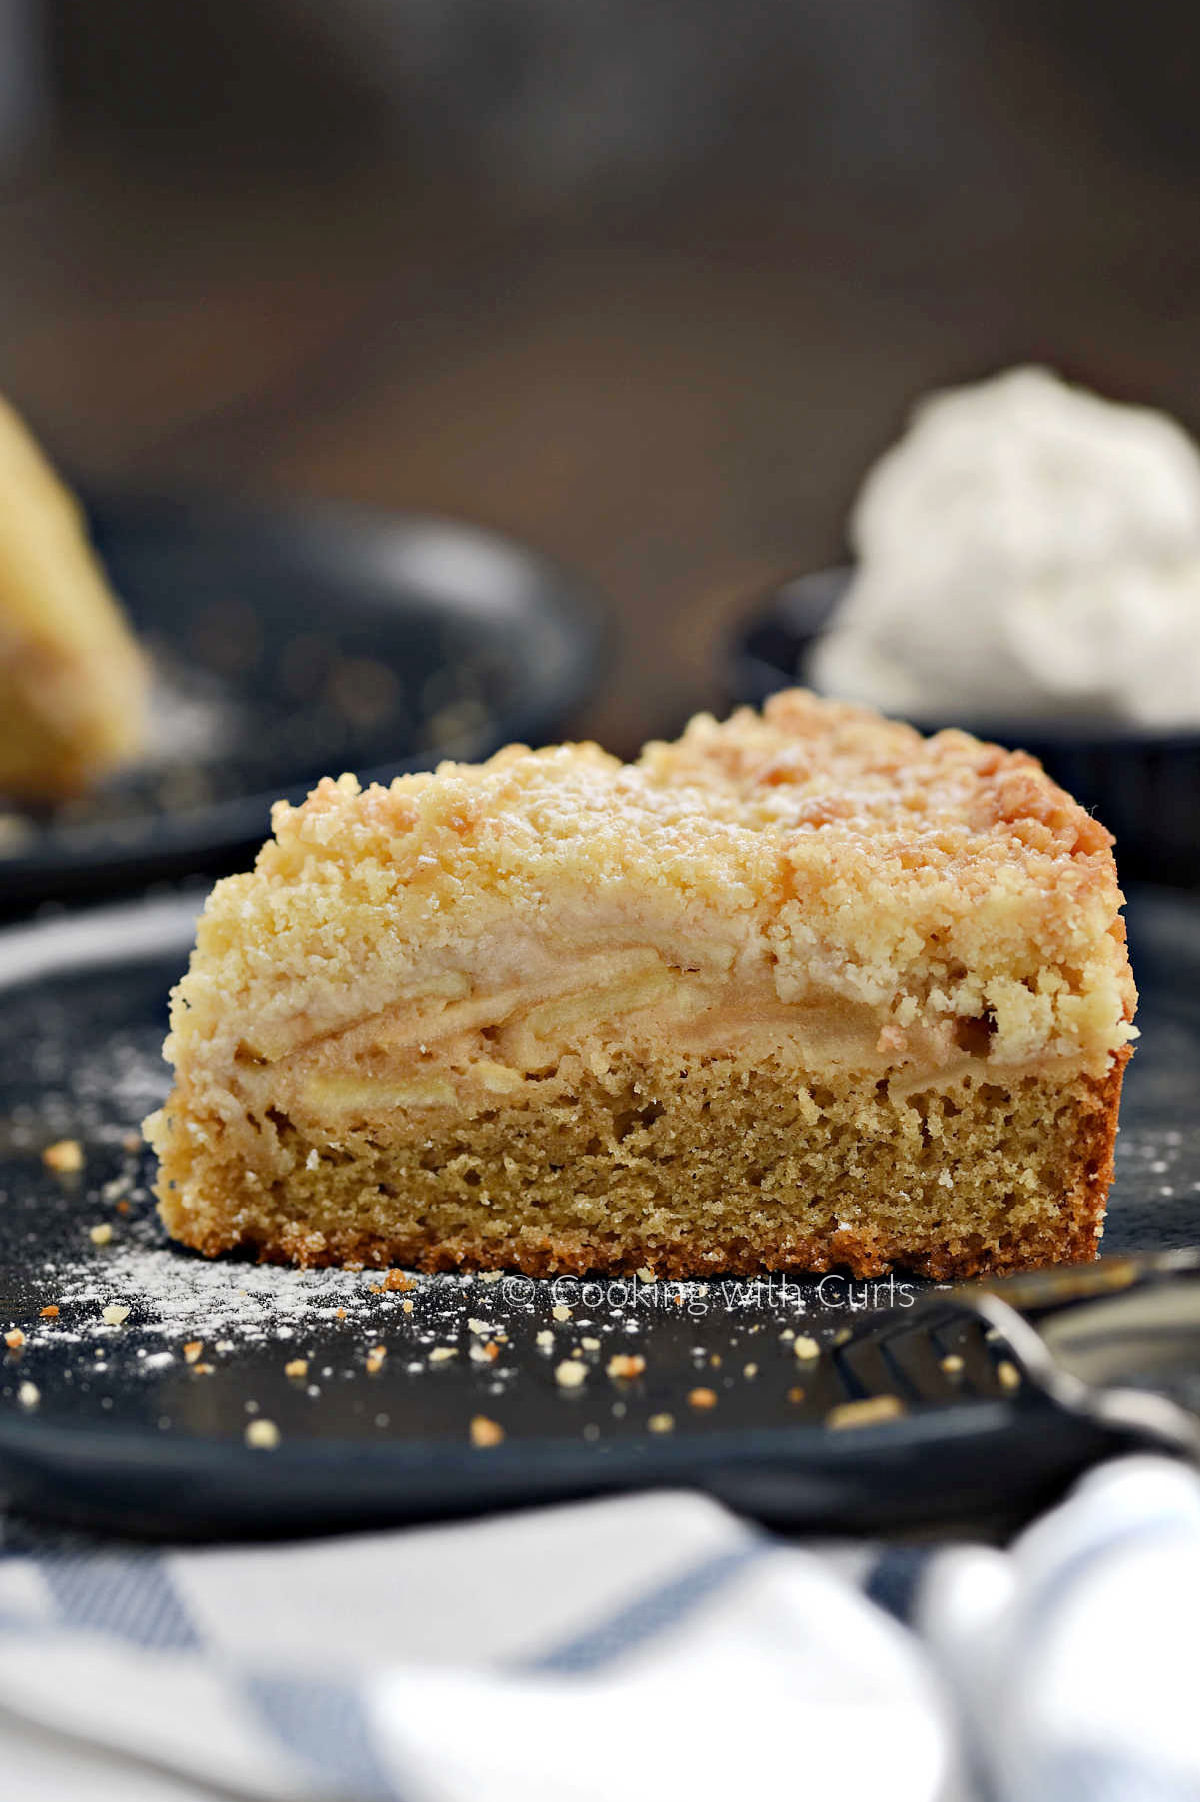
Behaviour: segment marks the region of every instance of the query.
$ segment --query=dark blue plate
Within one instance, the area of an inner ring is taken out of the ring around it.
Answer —
[[[151,753],[144,761],[86,798],[22,817],[7,809],[0,837],[0,907],[139,885],[151,878],[233,867],[265,838],[272,799],[300,799],[321,775],[351,770],[369,781],[431,766],[444,756],[477,761],[507,743],[551,738],[597,679],[603,636],[601,608],[584,582],[549,559],[478,528],[416,515],[385,515],[321,503],[242,507],[206,499],[97,499],[88,509],[94,540],[154,665],[157,685]]]
[[[983,738],[1028,751],[1039,758],[1052,776],[1114,832],[1121,875],[1128,880],[1200,887],[1200,732],[1147,733],[1068,718],[958,718],[947,715],[913,720],[925,732],[958,725]],[[796,684],[811,686],[808,674],[812,653],[841,599],[853,571],[837,567],[788,580],[767,593],[738,629],[729,653],[728,680],[732,700],[760,705],[771,693]]]
[[[794,1334],[809,1334],[827,1349],[879,1307],[905,1308],[922,1285],[902,1277],[864,1284],[839,1277],[660,1283],[421,1278],[410,1293],[383,1290],[378,1273],[299,1273],[224,1259],[208,1262],[165,1241],[148,1192],[154,1165],[137,1138],[137,1121],[166,1095],[168,1073],[160,1058],[168,989],[186,962],[197,904],[160,900],[0,932],[0,1504],[45,1521],[172,1538],[294,1533],[437,1517],[635,1487],[696,1485],[775,1526],[864,1532],[953,1519],[1024,1515],[1046,1505],[1081,1467],[1118,1444],[1082,1421],[1055,1424],[996,1380],[997,1348],[979,1347],[970,1400],[945,1376],[943,1398],[884,1425],[837,1433],[825,1425],[829,1409],[863,1392],[847,1356],[796,1357]],[[1200,1150],[1200,903],[1146,893],[1130,904],[1131,949],[1142,993],[1140,1042],[1127,1079],[1105,1250],[1120,1254],[1194,1246]],[[78,1141],[84,1168],[56,1175],[39,1154],[60,1139]],[[271,1452],[246,1447],[246,1426],[270,1420],[281,1435]],[[472,1446],[469,1423],[480,1416],[504,1429],[502,1444]],[[641,1354],[646,1368],[625,1379],[607,1369],[614,1353]],[[584,1382],[563,1388],[554,1371],[567,1358],[586,1365]],[[103,1312],[115,1303],[129,1312],[115,1324]]]

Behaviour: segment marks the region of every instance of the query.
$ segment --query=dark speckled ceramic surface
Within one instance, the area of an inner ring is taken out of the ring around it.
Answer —
[[[420,1278],[412,1290],[381,1290],[378,1273],[272,1271],[230,1259],[210,1263],[167,1244],[147,1193],[153,1166],[136,1138],[138,1122],[165,1094],[167,1071],[160,1058],[168,990],[185,963],[196,902],[172,898],[0,933],[0,1331],[25,1338],[0,1354],[0,1488],[25,1509],[139,1530],[196,1534],[290,1529],[432,1515],[644,1482],[700,1482],[765,1516],[869,1523],[873,1456],[907,1471],[963,1425],[963,1405],[900,1423],[887,1435],[831,1434],[821,1423],[847,1389],[828,1361],[796,1356],[797,1333],[827,1345],[867,1308],[904,1302],[917,1284],[764,1280],[679,1284]],[[1167,1249],[1196,1243],[1200,1190],[1200,904],[1145,891],[1129,907],[1142,1036],[1128,1075],[1105,1252]],[[55,1175],[40,1154],[62,1139],[80,1142],[84,1169]],[[1012,1406],[982,1365],[973,1386],[975,1411]],[[504,1443],[484,1451],[470,1445],[470,1422],[480,1416],[504,1429]],[[247,1450],[245,1429],[257,1419],[279,1428],[275,1451]],[[647,1368],[630,1381],[606,1373],[614,1353],[641,1354]],[[583,1382],[567,1389],[555,1377],[562,1361],[583,1365]]]

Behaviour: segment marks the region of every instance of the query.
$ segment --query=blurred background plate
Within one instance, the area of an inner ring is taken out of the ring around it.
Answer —
[[[448,520],[307,503],[242,508],[214,499],[97,498],[88,506],[94,542],[154,664],[155,688],[150,752],[144,760],[87,797],[38,814],[8,811],[0,819],[0,895],[5,906],[134,886],[152,878],[232,868],[264,839],[274,798],[301,799],[321,776],[352,770],[366,781],[431,767],[443,757],[479,760],[508,742],[551,738],[597,677],[603,634],[599,604],[586,585],[556,563],[497,535]]]
[[[1024,749],[1039,758],[1052,776],[1113,832],[1122,879],[1192,887],[1200,886],[1200,839],[1196,811],[1200,787],[1200,732],[1146,731],[1062,715],[1058,718],[950,717],[915,718],[913,723],[926,732],[957,726],[1009,747]],[[809,660],[852,578],[850,567],[836,567],[789,579],[768,592],[735,631],[729,651],[727,682],[731,700],[759,705],[771,694],[797,684],[809,686]]]

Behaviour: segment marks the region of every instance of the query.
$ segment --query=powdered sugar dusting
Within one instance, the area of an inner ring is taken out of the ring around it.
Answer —
[[[287,1340],[297,1328],[339,1322],[355,1325],[375,1323],[402,1312],[404,1296],[381,1291],[380,1274],[339,1270],[303,1270],[249,1264],[241,1261],[207,1261],[171,1246],[135,1242],[114,1250],[112,1255],[45,1271],[61,1303],[99,1310],[114,1302],[132,1303],[138,1325],[169,1338],[192,1337],[210,1341],[224,1336],[244,1344]]]

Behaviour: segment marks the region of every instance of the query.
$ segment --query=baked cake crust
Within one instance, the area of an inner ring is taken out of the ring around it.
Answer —
[[[160,1207],[170,1231],[209,1254],[246,1244],[264,1258],[447,1268],[509,1265],[531,1273],[651,1268],[672,1275],[844,1266],[863,1276],[902,1263],[940,1277],[1093,1256],[1101,1228],[1134,1004],[1110,836],[1029,759],[950,731],[930,739],[877,715],[794,691],[720,724],[704,715],[627,767],[591,745],[506,750],[481,767],[453,765],[362,792],[352,777],[324,781],[300,809],[280,804],[254,871],[216,885],[171,1011],[175,1091],[146,1129],[161,1158]]]

